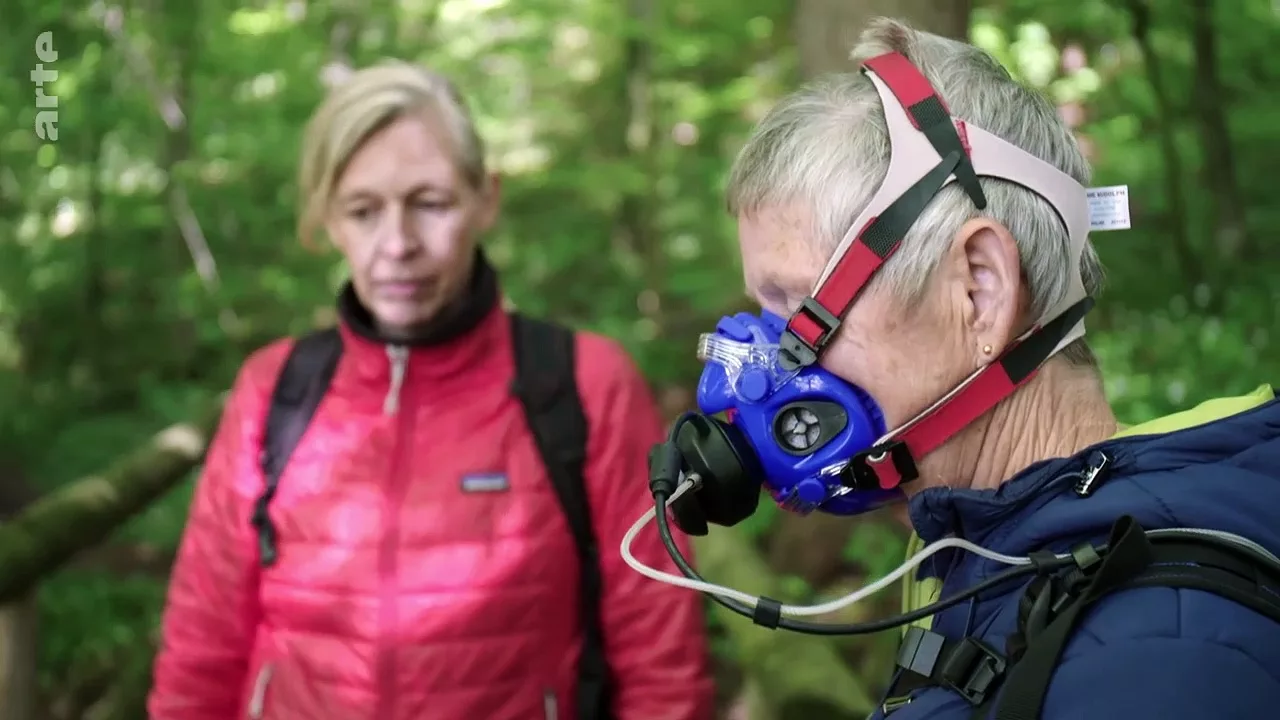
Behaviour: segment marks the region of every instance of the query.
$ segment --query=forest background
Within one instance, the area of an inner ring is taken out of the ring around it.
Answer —
[[[0,357],[0,523],[41,493],[41,518],[0,526],[0,588],[32,593],[0,615],[0,698],[29,703],[32,714],[5,720],[140,718],[168,567],[183,525],[198,451],[158,453],[154,433],[175,422],[206,428],[210,408],[249,351],[277,337],[333,321],[332,290],[343,277],[335,254],[304,250],[294,239],[293,176],[300,129],[329,81],[388,55],[420,61],[455,78],[469,97],[505,182],[504,220],[486,244],[512,302],[522,309],[616,336],[634,353],[669,413],[686,408],[700,368],[693,358],[695,335],[744,305],[732,221],[721,209],[724,173],[751,126],[782,93],[820,72],[848,70],[847,53],[867,17],[890,13],[938,33],[970,38],[1056,102],[1096,166],[1095,185],[1129,186],[1134,228],[1095,238],[1110,279],[1089,327],[1117,414],[1132,422],[1280,378],[1277,330],[1280,201],[1272,195],[1280,127],[1279,4],[1266,0],[624,0],[209,0],[195,3],[13,0],[0,35]],[[711,613],[724,711],[758,719],[865,716],[889,672],[896,636],[836,641],[773,633]],[[700,548],[705,572],[730,584],[799,601],[846,590],[897,566],[904,548],[902,529],[891,519],[797,518],[767,508],[737,529],[715,531]],[[891,611],[898,600],[889,596],[850,611],[859,618]],[[137,492],[101,496],[101,479],[134,482]]]

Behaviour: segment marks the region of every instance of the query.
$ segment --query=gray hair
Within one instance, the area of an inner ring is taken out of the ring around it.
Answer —
[[[738,155],[728,179],[727,198],[729,211],[736,215],[796,202],[809,203],[821,251],[829,258],[889,171],[890,142],[879,97],[873,82],[859,71],[823,77],[784,98],[766,115]],[[920,69],[956,116],[986,130],[1058,168],[1086,186],[1091,171],[1072,134],[1047,98],[1017,83],[989,54],[971,45],[915,30],[896,20],[880,18],[870,23],[851,55],[857,63],[888,52],[902,53]],[[1052,206],[1034,193],[1006,181],[981,178],[989,206],[980,212],[954,182],[942,190],[906,235],[900,247],[874,278],[906,302],[917,301],[961,224],[978,216],[1001,222],[1016,240],[1035,318],[1066,297],[1073,272],[1080,272],[1086,292],[1094,296],[1102,283],[1102,269],[1091,243],[1087,243],[1078,269],[1069,267],[1070,238]],[[1096,366],[1096,359],[1082,339],[1065,348],[1063,356],[1074,365]]]

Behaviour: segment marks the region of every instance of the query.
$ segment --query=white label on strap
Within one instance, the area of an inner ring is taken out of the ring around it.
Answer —
[[[1128,189],[1127,185],[1089,188],[1086,192],[1090,213],[1090,231],[1122,230],[1131,228]]]

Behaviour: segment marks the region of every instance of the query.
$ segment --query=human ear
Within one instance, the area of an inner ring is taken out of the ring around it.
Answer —
[[[1020,332],[1024,283],[1019,254],[1015,240],[1004,226],[990,219],[981,218],[967,221],[953,239],[953,249],[957,250],[956,256],[961,259],[961,276],[966,289],[964,315],[975,355],[986,360],[1001,354]]]
[[[496,223],[500,208],[502,183],[500,175],[496,173],[490,173],[485,176],[482,187],[478,189],[480,205],[476,226],[477,231],[484,232],[490,230]]]
[[[336,249],[344,254],[347,252],[346,241],[346,233],[344,233],[337,218],[331,214],[326,216],[326,219],[319,233],[322,237],[321,243],[314,243],[318,249]],[[327,243],[327,247],[323,243]]]

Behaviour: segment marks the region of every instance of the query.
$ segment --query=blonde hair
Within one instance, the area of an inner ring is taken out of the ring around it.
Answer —
[[[297,180],[299,200],[298,237],[303,244],[310,246],[317,230],[322,227],[328,204],[339,177],[352,156],[372,134],[406,114],[421,113],[435,122],[446,135],[457,166],[463,177],[474,187],[482,187],[486,171],[483,145],[465,101],[453,83],[443,76],[423,67],[400,61],[386,61],[357,71],[328,95],[307,123],[300,155]]]

